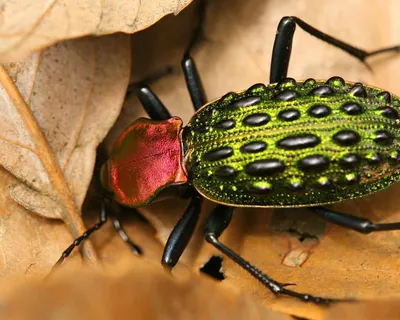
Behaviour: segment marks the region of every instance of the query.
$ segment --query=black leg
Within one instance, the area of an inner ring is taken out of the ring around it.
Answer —
[[[164,77],[165,76],[175,73],[176,71],[175,67],[171,66],[168,66],[145,78],[140,81],[132,83],[129,84],[127,89],[126,96],[127,97],[132,94],[137,94],[137,89],[143,86],[143,85],[147,85],[151,84]]]
[[[57,267],[62,264],[65,259],[71,254],[74,249],[75,248],[81,244],[81,242],[89,238],[92,233],[100,229],[104,224],[107,220],[107,212],[106,203],[104,199],[101,204],[100,217],[100,221],[94,225],[94,226],[84,232],[80,237],[76,238],[70,246],[65,250],[64,251],[59,259],[55,264],[53,267],[53,269]]]
[[[202,34],[202,28],[205,20],[206,0],[201,0],[199,6],[199,15],[197,28],[194,31],[192,38],[188,47],[185,52],[184,56],[181,63],[185,78],[187,87],[192,101],[193,106],[196,111],[200,109],[207,101],[204,89],[195,63],[192,57],[191,58],[191,53],[200,41]]]
[[[142,105],[148,114],[151,119],[156,120],[166,120],[172,117],[171,116],[168,110],[152,90],[146,85],[144,85],[139,88],[138,97]]]
[[[330,222],[346,228],[354,230],[360,233],[367,234],[372,233],[370,232],[387,231],[400,230],[400,222],[380,224],[375,224],[368,220],[363,218],[344,213],[337,212],[326,207],[310,207],[309,209],[318,216],[323,219]]]
[[[141,255],[143,251],[140,247],[133,243],[132,241],[126,233],[119,220],[120,206],[120,205],[114,202],[115,204],[114,208],[114,213],[112,217],[113,221],[113,224],[115,228],[119,234],[122,240],[128,245],[134,255]],[[136,212],[135,208],[130,210],[132,210]]]
[[[187,87],[190,94],[193,106],[196,111],[200,109],[206,102],[206,98],[202,83],[199,75],[194,61],[192,57],[185,55],[182,61],[182,66],[185,77]]]
[[[221,205],[218,205],[211,213],[207,221],[205,229],[205,236],[207,241],[224,254],[226,255],[248,272],[276,295],[281,294],[297,298],[307,302],[311,302],[319,304],[328,304],[337,301],[337,300],[318,297],[313,296],[309,294],[305,294],[286,289],[285,287],[292,284],[285,284],[277,282],[265,274],[222,243],[218,239],[223,232],[228,226],[231,220],[232,214],[234,208]]]
[[[313,36],[346,52],[363,62],[369,57],[380,53],[392,51],[400,51],[400,47],[399,45],[391,47],[380,49],[370,52],[358,48],[351,45],[326,34],[320,31],[298,18],[293,16],[291,17],[283,17],[279,23],[273,49],[271,64],[270,83],[278,82],[286,78],[291,54],[293,38],[296,26],[297,25],[306,32]]]
[[[187,245],[193,233],[198,221],[199,216],[201,211],[202,203],[202,197],[196,193],[193,197],[183,216],[178,222],[171,233],[166,244],[161,261],[163,266],[170,269],[176,265],[179,259]]]

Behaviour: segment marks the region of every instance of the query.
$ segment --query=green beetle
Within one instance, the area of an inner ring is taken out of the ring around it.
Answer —
[[[196,113],[184,130],[183,143],[187,146],[186,169],[191,174],[193,186],[204,196],[213,201],[229,205],[255,207],[294,207],[327,204],[363,196],[382,190],[399,180],[400,149],[399,98],[386,91],[356,83],[349,83],[338,77],[334,77],[326,81],[316,81],[312,79],[298,82],[290,78],[269,86],[258,84],[243,92],[231,93],[205,106]]]
[[[134,208],[144,206],[159,198],[174,195],[182,195],[192,197],[188,207],[169,237],[162,258],[162,264],[170,269],[176,264],[189,241],[200,215],[203,196],[218,204],[208,218],[205,229],[205,239],[247,271],[275,294],[283,294],[314,303],[330,303],[334,300],[288,290],[285,285],[272,279],[218,240],[230,223],[234,207],[307,207],[319,217],[335,224],[363,233],[392,230],[400,230],[400,223],[375,224],[364,218],[335,211],[323,205],[361,197],[382,190],[399,181],[400,149],[399,115],[400,98],[384,90],[359,83],[347,82],[338,76],[325,80],[296,81],[287,75],[296,24],[310,34],[345,51],[363,62],[369,57],[384,52],[400,50],[398,46],[367,52],[323,33],[296,17],[283,17],[279,24],[272,53],[270,85],[257,84],[244,91],[229,93],[214,101],[207,103],[198,72],[189,52],[197,41],[193,40],[183,59],[182,64],[187,86],[196,112],[184,129],[180,118],[172,117],[157,96],[146,85],[140,86],[138,96],[151,119],[138,119],[122,133],[101,173],[103,186],[112,192],[115,200],[121,204]],[[63,254],[58,264],[79,244],[106,221],[106,204],[103,202],[101,221],[76,240]],[[124,240],[137,252],[137,247],[124,235]],[[123,235],[119,222],[114,224]]]

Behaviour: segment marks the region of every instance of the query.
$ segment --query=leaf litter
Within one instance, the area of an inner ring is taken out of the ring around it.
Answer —
[[[71,272],[62,272],[55,278],[43,284],[31,284],[16,291],[8,302],[3,303],[0,313],[0,318],[19,320],[31,318],[42,319],[53,319],[59,317],[66,319],[97,319],[101,320],[118,319],[229,319],[290,320],[290,316],[267,310],[247,296],[218,286],[207,278],[196,276],[178,281],[150,263],[139,260],[134,265],[114,266],[114,272],[104,274],[87,269]]]
[[[399,265],[396,255],[398,250],[399,235],[394,232],[365,236],[324,223],[322,236],[320,227],[310,226],[310,235],[316,238],[304,247],[299,236],[298,223],[302,221],[302,213],[286,230],[277,230],[272,223],[279,210],[241,210],[236,210],[231,225],[222,237],[223,241],[273,278],[282,282],[296,283],[295,290],[331,297],[351,297],[363,299],[388,298],[397,296]],[[398,4],[388,1],[374,1],[366,8],[361,1],[350,2],[326,1],[322,4],[307,4],[291,0],[286,2],[253,0],[246,2],[222,0],[209,4],[203,42],[194,54],[209,100],[215,99],[230,90],[240,90],[258,82],[268,83],[269,61],[277,25],[281,17],[289,13],[300,17],[312,25],[330,34],[366,49],[374,49],[398,43],[397,34],[387,29],[396,30],[396,19],[392,19],[391,12],[396,12]],[[298,30],[295,36],[292,59],[289,75],[298,79],[313,78],[327,78],[337,74],[350,81],[360,81],[396,92],[397,74],[393,71],[399,67],[400,59],[394,55],[378,57],[370,61],[372,71],[354,59]],[[133,53],[132,82],[143,79],[161,66],[177,65],[190,34],[190,28],[177,24],[175,31],[171,26],[176,23],[170,16],[152,28],[136,35],[132,41]],[[327,313],[327,309],[282,297],[277,298],[232,262],[222,257],[222,270],[226,279],[221,282],[222,287],[248,293],[259,302],[268,308],[310,319],[322,319]],[[377,222],[400,221],[400,213],[396,201],[397,185],[386,191],[366,198],[336,205],[336,209],[365,217]],[[193,113],[182,73],[167,76],[154,83],[152,87],[173,114],[181,116],[186,123]],[[187,274],[185,266],[197,272],[213,256],[222,256],[203,240],[204,218],[214,205],[208,202],[203,209],[201,221],[197,230],[174,275],[181,277]],[[161,244],[165,242],[170,231],[185,208],[185,201],[172,201],[154,204],[140,211],[154,227]],[[119,120],[108,137],[109,144],[131,121],[145,114],[135,97],[130,97],[126,103]],[[145,253],[144,258],[159,263],[161,247],[147,240],[149,233],[139,234],[128,232],[142,246]],[[32,200],[31,209],[44,216],[50,212],[57,212],[57,202],[45,202],[44,209]],[[112,263],[123,250],[106,253],[110,243],[102,240],[101,260]],[[167,41],[154,41],[154,35],[177,40],[173,45]],[[109,225],[105,231],[112,243],[116,240]],[[23,189],[23,200],[29,199],[30,189]],[[353,14],[361,7],[365,9],[356,18]],[[125,223],[129,231],[137,221]],[[15,205],[8,197],[3,195],[6,203]],[[99,233],[93,239],[98,246]],[[370,21],[383,21],[372,25]],[[0,213],[7,212],[0,206]],[[131,254],[126,247],[125,255]]]
[[[121,108],[129,78],[130,60],[130,46],[128,36],[120,34],[101,38],[87,38],[64,42],[32,55],[19,63],[11,63],[0,69],[0,95],[2,110],[0,117],[0,147],[2,151],[0,157],[0,164],[18,179],[15,183],[9,184],[5,190],[11,198],[27,209],[44,217],[63,220],[75,237],[83,233],[85,227],[80,217],[80,209],[92,176],[97,147],[117,117]],[[87,245],[86,258],[93,262],[96,258],[93,249]]]
[[[148,27],[164,16],[170,13],[176,14],[189,4],[191,0],[166,0],[162,1],[154,0],[143,1],[137,0],[105,0],[101,1],[89,0],[34,0],[0,0],[0,7],[0,62],[7,62],[19,60],[31,53],[60,41],[92,35],[99,36],[118,32],[133,33]]]

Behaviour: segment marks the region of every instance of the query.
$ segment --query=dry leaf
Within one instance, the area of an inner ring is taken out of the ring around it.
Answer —
[[[146,263],[137,261],[134,267],[123,271],[119,267],[117,276],[108,276],[89,270],[59,274],[57,278],[44,283],[32,284],[16,291],[7,301],[3,301],[0,315],[1,319],[52,319],[56,318],[69,319],[97,319],[101,320],[112,319],[259,319],[290,320],[291,317],[266,310],[246,296],[240,295],[219,287],[214,283],[204,278],[195,277],[178,282],[159,268],[155,268]]]
[[[393,320],[400,319],[400,309],[398,300],[393,300],[381,301],[370,301],[358,303],[350,304],[344,304],[337,306],[333,307],[327,314],[324,320],[335,320],[339,319],[344,320],[361,319],[366,320],[389,319]]]
[[[360,299],[397,296],[400,278],[398,257],[400,238],[400,232],[388,232],[366,236],[311,218],[305,219],[303,211],[291,210],[295,216],[281,219],[283,210],[251,210],[237,209],[231,225],[222,237],[222,241],[278,281],[297,284],[293,289],[317,295],[336,298],[351,297]],[[223,0],[211,2],[208,7],[204,35],[205,39],[194,54],[209,100],[213,100],[229,91],[245,89],[257,82],[268,83],[272,47],[279,19],[286,15],[295,15],[321,30],[362,48],[370,50],[400,43],[398,35],[399,23],[392,13],[399,11],[399,3],[392,1],[370,1],[367,6],[360,0],[350,2],[346,1],[303,2],[299,1],[258,0],[244,1]],[[400,67],[400,57],[393,54],[380,56],[369,60],[372,71],[353,57],[316,39],[297,28],[294,43],[289,75],[297,79],[314,78],[328,78],[337,74],[349,81],[361,81],[399,94],[398,87],[399,80],[396,72]],[[277,298],[254,279],[228,259],[223,257],[223,268],[226,279],[220,284],[230,287],[240,288],[268,307],[311,319],[322,319],[327,309],[282,297]],[[154,34],[159,33],[159,37],[170,37],[174,32],[182,37],[181,50],[183,54],[186,43],[187,27],[183,26],[174,30],[168,28],[167,19],[151,30],[147,30],[140,35],[141,46],[136,46],[135,57],[144,56],[142,60],[133,61],[140,67],[143,79],[154,69],[154,64],[168,66],[172,60],[168,52],[180,51],[154,41]],[[368,218],[377,223],[400,221],[399,204],[397,200],[398,186],[394,186],[386,191],[369,197],[336,205],[336,209]],[[193,112],[182,74],[166,76],[152,85],[153,90],[157,93],[173,115],[180,116],[187,123]],[[157,229],[159,238],[164,244],[172,227],[185,209],[185,201],[172,201],[154,204],[140,211]],[[204,218],[214,205],[207,202],[202,214],[202,219],[196,233],[182,259],[182,263],[192,267],[197,271],[214,255],[222,256],[204,241],[203,230]],[[125,108],[111,135],[110,141],[132,121],[144,113],[136,99],[131,97],[129,109]],[[134,73],[134,80],[141,79],[141,74]],[[181,54],[172,62],[177,65]],[[149,38],[145,44],[146,32]],[[142,55],[137,51],[143,48]],[[150,46],[152,54],[148,54]]]
[[[117,117],[123,102],[129,78],[130,63],[129,36],[119,34],[100,38],[87,38],[61,43],[30,56],[21,62],[11,63],[0,69],[0,103],[2,112],[0,114],[0,164],[20,181],[7,178],[8,183],[2,186],[2,195],[8,195],[27,209],[47,218],[62,219],[70,229],[75,238],[86,230],[80,218],[80,209],[92,176],[97,147]],[[6,234],[12,230],[16,232],[26,223],[19,214],[10,210],[10,200],[0,201],[0,207],[3,212],[0,224]],[[3,268],[8,269],[7,265],[13,265],[13,254],[19,250],[9,251],[9,242],[3,240],[1,244],[4,256]],[[22,234],[24,242],[38,235],[38,226],[35,222],[35,227]],[[92,261],[96,258],[88,246],[86,254]],[[12,245],[21,246],[16,237],[11,237]],[[39,245],[35,251],[42,250]]]
[[[171,13],[176,14],[189,4],[190,0],[179,1],[175,0],[162,1],[156,0],[147,1],[133,0],[109,0],[105,1],[81,0],[66,1],[26,0],[11,1],[3,0],[0,3],[0,62],[15,61],[23,58],[30,53],[37,50],[63,40],[81,37],[89,35],[103,35],[118,32],[133,33],[149,26],[164,16]]]

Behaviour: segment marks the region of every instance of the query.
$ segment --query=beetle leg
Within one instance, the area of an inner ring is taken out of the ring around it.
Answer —
[[[167,109],[154,92],[146,85],[142,85],[139,89],[138,93],[138,97],[142,105],[148,114],[151,119],[156,120],[166,120],[171,118],[171,115]]]
[[[218,205],[212,212],[208,218],[205,229],[205,236],[206,240],[221,252],[226,255],[248,272],[276,295],[281,294],[291,296],[307,302],[311,302],[319,304],[327,304],[339,301],[339,300],[316,297],[309,294],[300,293],[284,288],[290,284],[279,283],[268,276],[240,256],[222,243],[218,239],[223,232],[228,226],[231,220],[234,208],[221,205]]]
[[[116,204],[116,209],[113,216],[112,217],[114,226],[122,240],[129,246],[132,252],[136,255],[138,255],[142,254],[142,249],[138,246],[132,242],[132,241],[126,233],[120,222],[118,218],[119,208],[119,206],[120,205]],[[133,210],[137,213],[135,209],[130,209]]]
[[[200,41],[202,34],[205,17],[206,5],[206,0],[201,0],[199,4],[199,15],[197,28],[194,30],[192,38],[188,47],[186,50],[183,58],[181,64],[184,74],[186,83],[192,102],[193,106],[196,111],[206,104],[207,100],[201,79],[198,72],[196,65],[192,57],[191,58],[191,53]]]
[[[148,85],[153,83],[162,78],[165,76],[178,72],[174,66],[168,66],[145,78],[139,81],[135,82],[129,84],[126,93],[126,98],[132,94],[137,94],[137,89],[144,85]]]
[[[202,36],[202,32],[205,16],[206,0],[201,0],[199,3],[199,19],[198,24],[194,31],[181,63],[185,78],[188,90],[190,94],[193,105],[196,111],[203,106],[207,101],[199,74],[194,61],[190,54],[200,41]],[[127,91],[127,95],[134,93],[134,94],[138,93],[138,97],[146,111],[152,120],[165,120],[171,118],[171,116],[168,111],[159,99],[147,85],[175,71],[174,67],[170,66],[160,71],[137,83],[130,84]]]
[[[61,256],[58,260],[53,267],[53,270],[57,267],[62,264],[65,259],[71,254],[75,247],[80,246],[81,242],[89,238],[92,233],[100,229],[104,224],[107,220],[107,214],[106,203],[104,199],[101,204],[100,217],[100,221],[90,228],[85,231],[82,235],[75,239],[71,245],[65,250],[64,251]]]
[[[182,66],[184,74],[187,87],[190,94],[193,106],[196,111],[200,109],[206,102],[206,98],[202,83],[195,63],[192,57],[188,55],[185,55],[182,61]]]
[[[297,25],[306,32],[315,37],[348,53],[362,62],[365,63],[366,58],[380,53],[392,51],[400,51],[400,45],[380,49],[369,52],[358,48],[324,33],[313,27],[297,17],[292,16],[290,17],[282,17],[278,26],[274,44],[271,62],[270,83],[278,82],[286,78],[291,54],[293,38],[296,26]]]
[[[373,224],[370,220],[363,218],[344,213],[337,212],[326,207],[309,207],[310,210],[318,216],[323,219],[330,222],[343,227],[354,230],[360,233],[367,234],[372,233],[370,232],[385,231],[400,230],[400,222],[395,223]]]
[[[167,241],[163,254],[161,262],[164,267],[170,269],[176,265],[179,259],[187,245],[193,233],[198,221],[199,216],[201,211],[202,203],[202,197],[196,193],[193,197],[183,216],[178,222],[171,233]]]

